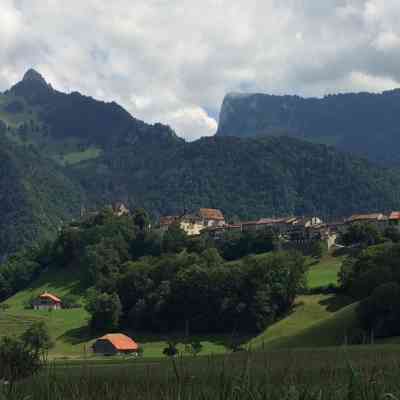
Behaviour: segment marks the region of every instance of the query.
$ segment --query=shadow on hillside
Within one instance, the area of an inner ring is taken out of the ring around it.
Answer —
[[[76,328],[65,332],[65,333],[57,338],[57,340],[62,340],[67,343],[74,345],[80,344],[89,341],[98,337],[100,335],[94,333],[90,331],[89,327],[85,326],[83,327]]]
[[[328,298],[320,301],[319,304],[325,306],[327,311],[332,312],[336,312],[349,305],[355,301],[348,296],[339,294],[340,295],[335,295]]]
[[[81,295],[86,289],[85,285],[82,283],[81,272],[75,269],[71,268],[70,270],[66,269],[58,269],[49,269],[43,272],[32,284],[29,291],[34,292],[40,289],[41,291],[43,287],[50,286],[52,291],[57,292],[57,290],[67,291],[71,294],[76,295]]]

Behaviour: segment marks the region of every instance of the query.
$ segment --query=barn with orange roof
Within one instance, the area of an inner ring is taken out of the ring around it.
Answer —
[[[128,336],[124,334],[120,333],[114,333],[112,334],[107,334],[99,338],[94,342],[92,347],[95,354],[99,354],[108,355],[115,355],[119,353],[124,354],[128,354],[137,353],[139,349],[139,345],[132,339]]]

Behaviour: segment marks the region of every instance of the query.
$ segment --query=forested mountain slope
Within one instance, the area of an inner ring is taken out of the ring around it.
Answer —
[[[276,96],[265,94],[228,94],[225,98],[222,105],[217,135],[227,136],[252,137],[266,135],[287,135],[316,142],[335,145],[342,150],[366,156],[374,161],[400,164],[400,156],[397,150],[400,144],[400,88],[379,94],[365,93],[355,93],[332,95],[321,98],[304,98],[297,96]]]
[[[63,221],[79,214],[82,205],[91,210],[121,199],[131,207],[140,206],[146,208],[154,219],[163,214],[178,213],[203,206],[221,208],[229,219],[246,219],[266,216],[296,214],[319,214],[326,218],[348,215],[354,212],[400,209],[400,176],[396,171],[376,166],[368,161],[339,152],[333,148],[286,137],[244,139],[220,136],[205,138],[189,143],[177,137],[169,127],[161,124],[150,125],[136,119],[116,103],[104,103],[78,93],[66,94],[55,90],[36,72],[30,69],[21,81],[0,96],[1,147],[0,152],[0,185],[2,200],[0,204],[0,256],[36,239],[48,236],[55,232]]]
[[[17,146],[9,142],[0,131],[0,255],[10,254],[19,248],[39,238],[45,238],[55,233],[64,222],[79,214],[80,204],[84,197],[83,193],[79,185],[68,178],[61,169],[52,161],[43,157],[33,149]]]
[[[126,147],[74,166],[73,170],[83,186],[92,194],[100,197],[117,195],[122,198],[129,198],[134,203],[143,205],[155,215],[181,212],[185,209],[195,209],[204,205],[220,208],[230,217],[236,216],[243,219],[267,216],[320,214],[326,218],[333,218],[357,212],[395,209],[400,207],[400,176],[393,171],[377,167],[365,160],[341,153],[330,147],[313,144],[287,137],[255,139],[225,138],[214,137],[201,139],[192,143],[165,145],[155,152],[153,147],[138,143],[136,147]]]

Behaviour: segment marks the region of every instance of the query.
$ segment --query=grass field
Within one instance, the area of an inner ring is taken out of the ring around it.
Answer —
[[[101,153],[101,149],[93,147],[91,147],[82,151],[78,151],[72,152],[66,154],[62,156],[61,162],[66,165],[67,164],[76,164],[82,161],[93,159],[99,157]]]
[[[331,284],[336,286],[338,282],[338,273],[340,269],[341,265],[343,261],[343,257],[336,257],[326,256],[319,262],[315,264],[311,264],[310,268],[307,274],[308,285],[311,289],[319,287],[326,286]]]
[[[24,305],[32,295],[36,295],[46,291],[51,292],[61,297],[71,293],[80,296],[80,302],[83,303],[83,290],[80,284],[81,277],[79,271],[73,270],[46,271],[29,289],[21,291],[6,301],[9,307],[6,311],[0,311],[0,336],[12,333],[14,335],[22,333],[33,321],[42,320],[46,322],[55,342],[55,347],[51,352],[51,358],[69,357],[70,359],[83,357],[86,352],[90,351],[91,342],[97,337],[91,334],[87,328],[88,314],[83,307],[77,309],[50,311],[25,309]],[[243,338],[244,346],[249,345],[253,348],[264,346],[269,349],[316,346],[332,346],[342,343],[343,338],[354,322],[354,306],[343,307],[347,304],[345,299],[332,295],[311,295],[299,297],[293,310],[289,315],[272,325],[261,334],[251,340]],[[335,274],[340,264],[340,259],[325,259],[320,263],[312,266],[309,275],[310,284],[314,287],[336,282]],[[166,336],[146,334],[130,333],[143,347],[145,357],[161,357],[163,350],[166,346]],[[203,344],[202,354],[220,354],[226,352],[231,335],[209,335],[196,338]],[[183,345],[179,345],[180,351],[184,350]]]
[[[130,399],[199,400],[259,400],[263,399],[274,400],[370,400],[399,399],[400,385],[398,379],[400,348],[391,346],[371,346],[345,347],[340,348],[313,350],[291,350],[247,352],[229,354],[222,356],[176,358],[172,360],[161,359],[155,360],[138,359],[70,362],[61,362],[51,365],[36,376],[12,387],[0,386],[0,399],[15,400],[27,399],[34,400],[64,400],[68,399],[91,400],[126,400]]]

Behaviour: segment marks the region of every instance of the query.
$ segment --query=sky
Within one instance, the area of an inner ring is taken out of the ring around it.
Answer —
[[[260,92],[274,94],[296,94],[304,96],[321,96],[332,93],[355,91],[369,91],[378,92],[400,86],[400,0],[129,0],[0,0],[0,92],[20,80],[25,71],[32,67],[39,71],[56,89],[69,92],[76,91],[107,101],[116,101],[127,109],[132,115],[149,123],[160,122],[170,125],[179,135],[189,140],[215,134],[219,111],[224,95],[229,92]]]

